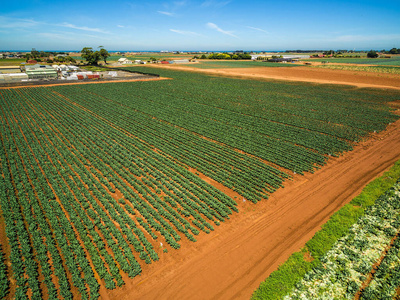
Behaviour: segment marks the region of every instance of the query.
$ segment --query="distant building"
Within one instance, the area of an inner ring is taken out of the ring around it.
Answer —
[[[26,73],[8,73],[6,74],[0,74],[0,84],[5,83],[15,82],[26,81],[28,80],[28,77]]]
[[[132,64],[132,61],[125,57],[118,59],[118,63],[121,64]]]
[[[186,64],[191,62],[187,59],[181,59],[179,60],[173,60],[173,63],[178,64]]]
[[[282,63],[293,62],[293,58],[271,58],[266,62],[280,62]]]
[[[25,66],[26,72],[27,76],[28,74],[29,79],[57,79],[58,75],[57,70],[56,71],[53,67],[46,65],[41,65],[38,64],[34,65],[27,65]]]
[[[263,57],[265,55],[261,55],[257,54],[257,55],[252,54],[251,56],[251,60],[257,60],[259,56],[260,57]]]

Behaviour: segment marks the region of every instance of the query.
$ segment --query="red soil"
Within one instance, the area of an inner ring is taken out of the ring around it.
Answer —
[[[295,175],[294,180],[286,182],[285,188],[277,191],[270,198],[255,205],[248,201],[244,202],[239,198],[238,205],[241,213],[233,215],[229,220],[207,236],[203,234],[197,237],[196,244],[183,240],[181,250],[171,250],[168,254],[161,257],[160,261],[144,268],[141,276],[129,281],[121,288],[111,291],[102,290],[102,298],[109,299],[248,299],[262,281],[294,252],[299,250],[320,228],[334,212],[360,193],[364,186],[392,166],[394,162],[400,159],[400,121],[391,124],[384,132],[374,135],[368,141],[360,143],[355,149],[338,158],[332,158],[325,167],[312,174]]]

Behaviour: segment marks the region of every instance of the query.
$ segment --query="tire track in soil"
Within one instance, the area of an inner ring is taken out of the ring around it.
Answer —
[[[261,282],[293,253],[301,248],[329,218],[332,214],[358,194],[366,184],[380,175],[400,159],[400,120],[388,126],[386,130],[355,146],[354,150],[336,158],[331,158],[326,166],[312,174],[296,175],[293,181],[285,181],[285,189],[280,189],[271,195],[269,200],[259,202],[256,207],[248,203],[238,203],[241,213],[233,216],[215,232],[199,236],[196,244],[183,245],[179,251],[172,251],[149,269],[147,273],[126,283],[124,287],[108,292],[110,299],[204,299],[248,299]]]

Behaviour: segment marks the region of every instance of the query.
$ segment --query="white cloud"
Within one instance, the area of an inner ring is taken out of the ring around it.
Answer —
[[[184,35],[190,35],[201,36],[201,35],[195,32],[187,31],[172,29],[169,30],[172,32],[173,32]]]
[[[217,30],[217,31],[226,35],[233,36],[231,37],[239,38],[230,31],[227,31],[222,29],[215,24],[210,22],[208,23],[207,24],[207,25],[209,28]]]
[[[44,24],[31,19],[7,18],[9,17],[0,16],[0,28],[14,28],[12,29],[19,28],[29,28],[42,24]]]
[[[102,33],[107,34],[110,32],[97,28],[92,28],[84,26],[79,26],[72,24],[64,22],[65,23],[63,23],[57,26],[61,26],[63,27],[75,29],[79,30],[88,31]]]
[[[246,26],[247,28],[258,31],[266,33],[269,33],[267,31],[262,29],[250,26]]]
[[[117,27],[121,28],[125,28],[125,26],[121,25],[117,25]]]
[[[174,13],[163,11],[157,11],[158,13],[163,14],[169,16],[174,16]]]

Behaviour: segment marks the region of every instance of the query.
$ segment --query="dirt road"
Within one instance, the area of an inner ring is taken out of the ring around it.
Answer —
[[[352,151],[338,158],[331,159],[327,165],[313,174],[302,176],[296,175],[293,181],[288,181],[283,189],[278,190],[268,200],[255,204],[239,201],[240,214],[236,214],[209,235],[201,234],[196,243],[184,242],[180,250],[172,251],[161,257],[160,261],[144,268],[143,275],[128,281],[124,287],[108,292],[102,287],[101,294],[104,299],[249,299],[252,293],[264,279],[293,253],[302,247],[331,215],[360,192],[365,185],[391,167],[395,161],[400,160],[400,121],[388,126],[387,130],[373,136],[370,140],[361,143]]]

